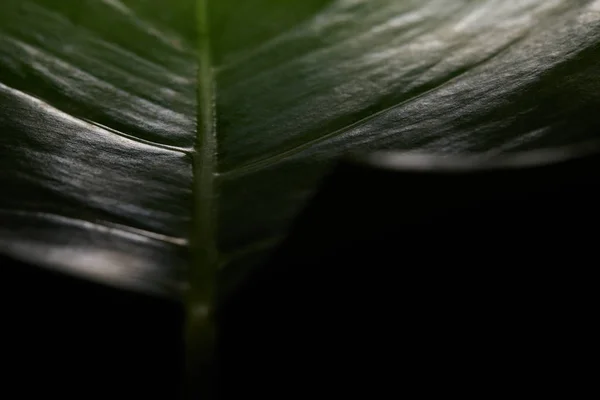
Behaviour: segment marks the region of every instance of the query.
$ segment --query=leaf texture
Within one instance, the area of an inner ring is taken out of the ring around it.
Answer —
[[[595,138],[600,124],[593,111],[600,105],[600,1],[493,0],[473,1],[440,1],[347,0],[312,2],[312,14],[287,26],[273,28],[271,18],[260,18],[261,6],[269,2],[273,15],[278,15],[274,2],[255,0],[247,8],[234,6],[232,1],[213,2],[218,23],[214,30],[217,65],[220,204],[220,244],[227,253],[245,247],[223,271],[223,286],[242,278],[250,259],[259,257],[260,251],[273,243],[309,196],[332,158],[347,152],[381,150],[416,150],[442,154],[473,152],[493,153],[532,149],[576,143]],[[236,22],[245,17],[256,22],[242,29]]]
[[[185,282],[188,259],[187,250],[192,204],[191,189],[193,178],[191,163],[196,129],[196,57],[193,19],[186,17],[194,2],[178,1],[166,11],[160,1],[5,0],[0,7],[0,183],[4,191],[0,204],[0,247],[6,253],[104,282],[161,294],[179,295]]]
[[[106,282],[177,297],[187,286],[189,265],[217,262],[226,294],[253,264],[259,263],[285,234],[289,222],[309,198],[333,159],[347,152],[385,149],[428,151],[438,153],[485,152],[495,153],[571,144],[595,138],[600,122],[593,113],[600,105],[600,0],[425,0],[288,0],[207,1],[208,13],[199,20],[195,1],[123,0],[3,0],[0,9],[0,185],[8,191],[0,200],[0,248],[3,252]],[[190,261],[190,242],[193,254],[205,254]]]

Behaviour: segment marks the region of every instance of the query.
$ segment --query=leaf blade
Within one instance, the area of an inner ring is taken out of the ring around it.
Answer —
[[[174,33],[172,23],[178,19],[176,7],[153,17],[144,7],[148,2],[126,1],[87,2],[44,0],[6,1],[0,7],[0,161],[3,171],[0,182],[11,193],[0,200],[0,207],[8,217],[2,220],[3,251],[41,265],[45,265],[116,286],[179,298],[186,287],[191,206],[191,161],[195,132],[195,59],[185,32]],[[182,10],[190,6],[188,0],[177,2]],[[176,36],[179,46],[165,41]]]
[[[3,149],[25,149],[34,144],[50,155],[46,163],[59,169],[44,171],[41,162],[21,152],[4,159],[8,173],[3,184],[32,183],[16,199],[51,193],[49,204],[30,203],[30,212],[51,213],[102,225],[128,227],[185,241],[194,233],[192,252],[202,248],[216,248],[222,265],[222,279],[227,282],[229,260],[247,270],[254,252],[265,254],[284,235],[289,223],[305,203],[334,158],[350,150],[421,149],[442,152],[505,151],[563,144],[591,138],[599,123],[588,115],[600,102],[596,93],[600,21],[598,1],[532,0],[517,3],[491,0],[446,2],[439,1],[323,0],[280,2],[265,0],[209,2],[212,60],[200,75],[212,74],[210,91],[197,79],[204,57],[198,54],[196,2],[183,0],[161,7],[158,1],[116,0],[85,2],[50,0],[5,1],[0,7],[0,82],[79,120],[69,132],[88,132],[79,136],[51,129],[46,137],[28,132],[37,119],[3,119],[1,128],[25,124],[2,138]],[[214,129],[215,141],[207,148],[197,145],[197,126],[205,126],[200,133]],[[214,99],[215,127],[207,128],[206,104]],[[179,271],[170,278],[184,288],[190,277]],[[74,178],[83,171],[95,171],[100,180]],[[197,150],[196,167],[211,159],[210,168],[191,168]],[[146,193],[133,193],[129,188],[141,182]],[[53,180],[65,185],[62,192],[46,184]],[[5,98],[1,110],[11,110],[12,99]],[[562,133],[567,126],[573,132],[569,138]],[[2,205],[10,210],[18,201]],[[121,148],[116,142],[130,140]]]
[[[218,71],[219,132],[222,138],[220,172],[221,197],[220,240],[225,253],[279,236],[307,200],[332,159],[347,152],[381,150],[420,150],[441,153],[500,152],[570,144],[595,138],[599,123],[590,112],[600,104],[600,98],[586,87],[597,87],[600,30],[598,2],[538,1],[517,2],[487,1],[462,1],[449,3],[441,1],[339,1],[324,3],[313,15],[268,41],[233,56]],[[241,196],[248,205],[244,209],[238,205]],[[221,3],[235,13],[235,7]]]

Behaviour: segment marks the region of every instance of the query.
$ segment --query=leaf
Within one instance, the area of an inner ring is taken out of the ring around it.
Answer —
[[[187,266],[187,240],[190,223],[192,173],[190,165],[196,126],[196,66],[194,22],[189,14],[194,2],[179,0],[166,10],[156,1],[5,0],[0,6],[0,183],[7,193],[0,201],[0,247],[4,253],[105,282],[146,291],[180,295]]]
[[[0,251],[16,257],[115,285],[179,298],[191,286],[193,315],[206,313],[203,306],[212,294],[212,276],[218,264],[224,294],[285,235],[286,227],[310,196],[332,160],[345,152],[381,149],[418,150],[446,153],[481,151],[502,152],[572,143],[594,138],[600,123],[593,113],[600,105],[600,2],[563,0],[496,1],[300,0],[205,0],[85,0],[3,0],[0,8],[0,185],[8,192],[0,201]]]
[[[351,151],[365,152],[379,149],[416,150],[440,153],[479,152],[504,152],[575,143],[596,137],[600,122],[593,114],[600,104],[600,1],[441,1],[348,0],[299,2],[249,1],[242,6],[232,0],[213,2],[212,33],[216,75],[217,132],[219,145],[219,241],[222,252],[234,255],[233,261],[222,269],[222,286],[227,293],[243,275],[251,258],[275,241],[310,195],[332,158]],[[280,15],[299,17],[288,23]]]

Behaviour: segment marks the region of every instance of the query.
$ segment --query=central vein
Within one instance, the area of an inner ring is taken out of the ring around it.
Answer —
[[[216,165],[217,145],[215,123],[215,87],[210,45],[208,17],[208,0],[198,0],[197,6],[199,59],[198,64],[198,118],[196,148],[194,156],[193,218],[191,238],[191,251],[192,261],[189,274],[189,286],[187,300],[186,350],[187,364],[187,389],[189,394],[205,391],[204,386],[208,384],[214,345],[215,328],[212,319],[215,281],[218,261],[218,255],[215,237],[216,207],[214,188]]]

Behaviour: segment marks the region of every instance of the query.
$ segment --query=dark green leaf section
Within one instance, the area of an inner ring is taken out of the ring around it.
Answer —
[[[595,112],[600,106],[600,0],[285,0],[207,0],[206,24],[198,20],[198,4],[191,0],[5,0],[0,3],[0,186],[8,193],[0,198],[0,249],[14,256],[67,269],[102,281],[177,295],[185,286],[190,232],[194,232],[193,253],[221,265],[220,283],[228,290],[284,236],[289,222],[306,202],[334,158],[347,152],[384,149],[433,151],[442,153],[511,151],[575,143],[596,137],[600,124]]]
[[[280,30],[253,42],[243,49],[223,46],[217,73],[218,93],[217,100],[220,161],[218,183],[221,191],[220,240],[223,251],[236,253],[235,271],[224,268],[223,282],[230,275],[239,279],[239,268],[244,268],[243,248],[249,258],[265,249],[258,244],[275,240],[285,232],[287,222],[309,197],[332,158],[347,152],[383,149],[422,150],[442,153],[511,151],[574,143],[597,137],[600,121],[594,113],[600,106],[600,1],[447,1],[339,0],[315,3],[314,13]],[[227,1],[212,2],[217,15],[228,9],[232,22],[242,18],[241,12],[255,16]],[[251,24],[259,33],[270,29],[271,21],[258,18]],[[253,36],[246,31],[240,41]]]
[[[0,199],[0,247],[2,251],[35,263],[48,265],[108,283],[164,294],[179,294],[184,286],[192,205],[192,153],[196,135],[196,68],[194,1],[175,0],[167,6],[160,0],[3,0],[0,6],[0,183],[4,194]]]

